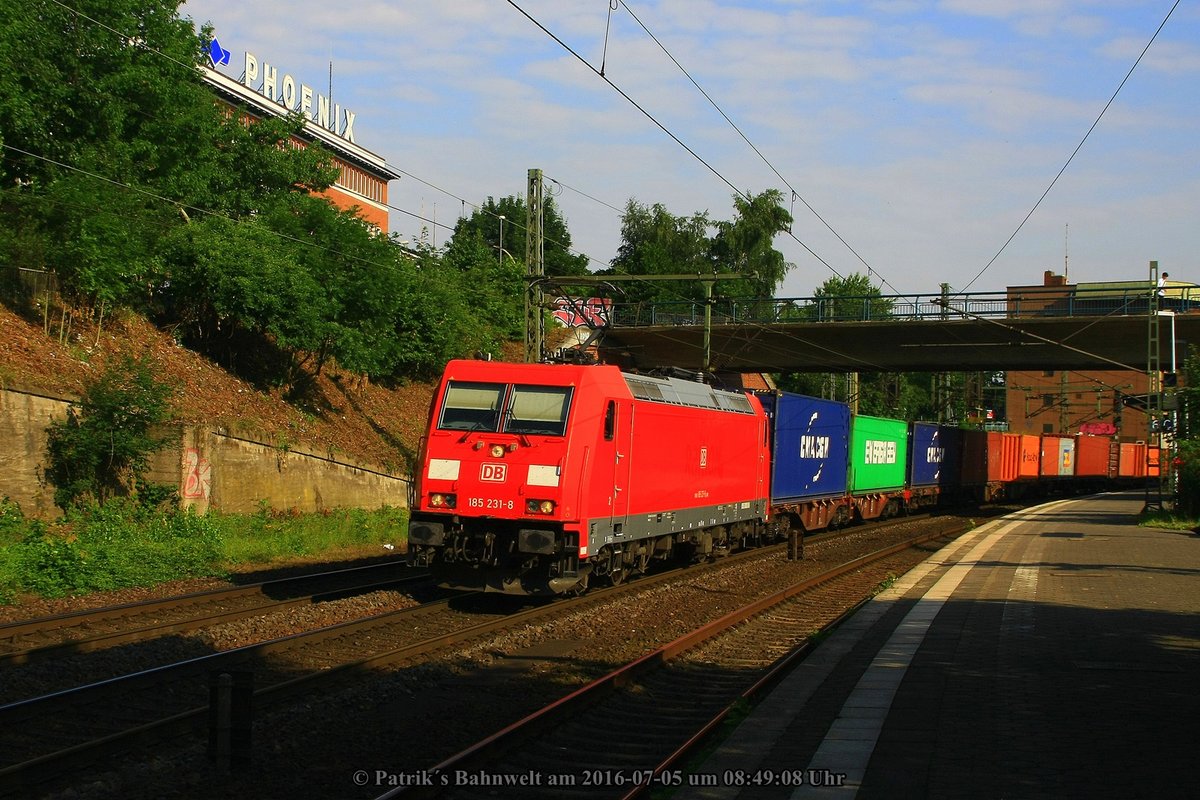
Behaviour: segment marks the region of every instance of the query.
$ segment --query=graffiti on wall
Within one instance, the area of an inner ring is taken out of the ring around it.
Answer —
[[[211,465],[208,459],[201,457],[200,452],[194,448],[187,448],[184,453],[184,484],[182,492],[183,497],[189,499],[201,499],[206,500],[210,497],[211,481]]]
[[[579,298],[559,297],[554,300],[553,318],[561,325],[565,327],[606,327],[609,323],[612,306],[612,299],[594,297],[590,298]]]

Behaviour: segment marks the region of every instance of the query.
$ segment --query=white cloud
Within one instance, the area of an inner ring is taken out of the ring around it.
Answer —
[[[898,290],[932,292],[944,281],[960,287],[984,267],[1044,192],[1158,26],[1165,11],[1130,0],[950,0],[937,4],[896,0],[859,4],[754,0],[638,0],[635,13],[816,211]],[[731,214],[730,188],[507,2],[455,1],[235,3],[231,0],[192,0],[183,11],[212,22],[236,61],[247,48],[314,86],[324,86],[333,56],[335,93],[358,114],[358,141],[396,166],[472,203],[524,191],[526,170],[536,166],[568,186],[557,198],[578,249],[605,263],[619,245],[619,215],[579,191],[621,208],[629,197],[683,214],[705,209],[718,219]],[[1178,273],[1199,272],[1200,235],[1192,221],[1199,203],[1200,15],[1187,7],[1174,16],[1078,156],[1026,226],[973,289],[1039,282],[1042,270],[1062,266],[1064,228],[1070,224],[1071,271],[1122,278],[1155,257]],[[530,14],[598,70],[604,56],[606,75],[739,190],[788,189],[621,7],[609,22],[606,4],[578,0],[517,0]],[[393,225],[408,235],[418,231],[413,212],[452,225],[463,206],[456,198],[406,177],[392,186]],[[841,274],[867,269],[798,201],[796,235]],[[782,293],[805,294],[830,276],[829,269],[793,240],[781,236],[777,244],[797,267]]]

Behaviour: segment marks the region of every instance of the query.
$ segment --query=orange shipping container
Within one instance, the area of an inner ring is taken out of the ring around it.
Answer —
[[[1020,459],[1018,475],[1020,479],[1036,479],[1039,474],[1039,467],[1041,448],[1040,438],[1035,435],[1021,434],[1020,439]]]
[[[1142,443],[1121,443],[1119,460],[1118,473],[1120,477],[1146,477],[1146,445]]]
[[[1107,476],[1109,472],[1109,457],[1111,440],[1105,437],[1085,435],[1076,436],[1075,459],[1075,475],[1080,476]]]
[[[1021,443],[1019,434],[996,432],[987,432],[987,481],[1013,482],[1018,478],[1021,458]]]

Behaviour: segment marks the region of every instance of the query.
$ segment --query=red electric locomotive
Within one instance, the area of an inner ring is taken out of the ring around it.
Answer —
[[[434,401],[411,506],[408,558],[416,565],[428,566],[445,586],[517,594],[557,594],[585,589],[591,576],[618,581],[644,569],[652,559],[682,554],[709,555],[736,547],[768,533],[769,471],[767,420],[759,401],[742,393],[720,391],[698,382],[623,373],[614,366],[527,364],[459,360],[448,363]]]

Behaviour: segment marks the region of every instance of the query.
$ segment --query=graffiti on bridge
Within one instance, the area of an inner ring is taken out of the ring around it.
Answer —
[[[559,297],[554,300],[553,318],[561,325],[565,327],[608,327],[611,316],[612,299],[593,297],[584,299],[580,298]]]

